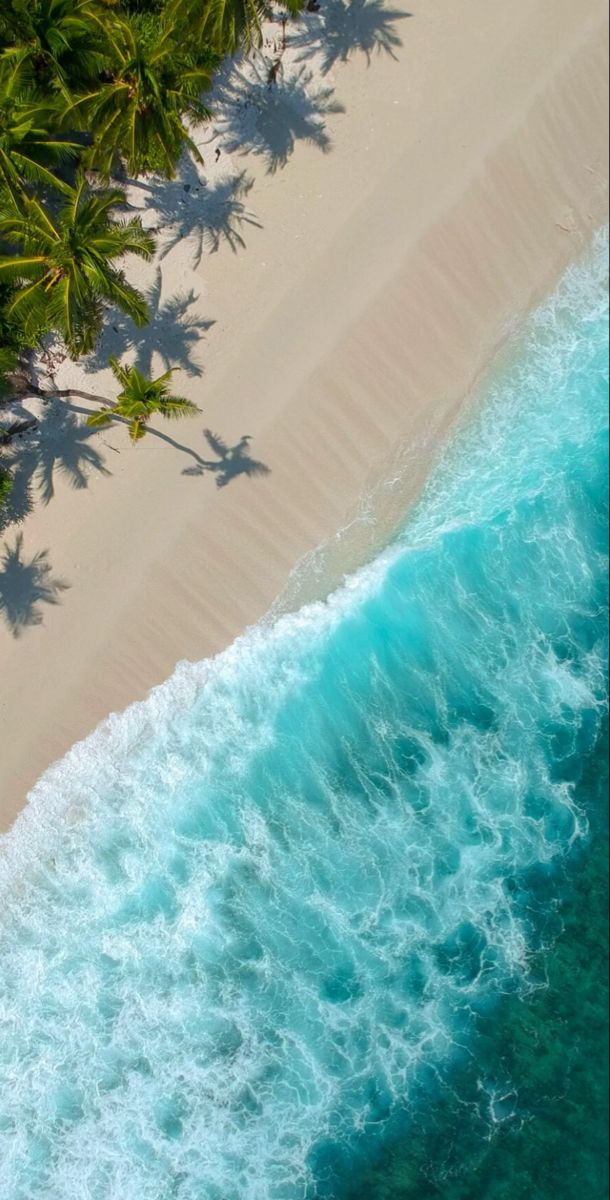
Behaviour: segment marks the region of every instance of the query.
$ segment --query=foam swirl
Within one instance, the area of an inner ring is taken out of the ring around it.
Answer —
[[[6,1200],[308,1200],[334,1193],[328,1146],[349,1149],[363,1130],[377,1130],[408,1106],[424,1067],[439,1070],[468,1039],[469,1014],[508,988],[527,985],[536,880],[586,834],[587,818],[574,802],[574,785],[605,706],[604,557],[605,408],[603,246],[569,273],[557,294],[533,318],[507,369],[490,382],[486,407],[456,440],[397,543],[329,600],[250,632],[216,660],[180,667],[146,702],[109,721],[43,777],[13,833],[3,841],[0,1006],[0,1179]]]

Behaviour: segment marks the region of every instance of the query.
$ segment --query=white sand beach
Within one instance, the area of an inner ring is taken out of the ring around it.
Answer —
[[[300,598],[327,587],[387,536],[393,522],[420,488],[441,443],[472,394],[473,384],[522,314],[543,297],[605,219],[607,202],[607,14],[604,0],[528,0],[413,4],[408,13],[401,0],[323,0],[322,9],[291,29],[276,88],[266,84],[272,49],[228,72],[217,89],[214,120],[196,131],[207,165],[187,164],[176,182],[141,181],[129,187],[129,200],[160,235],[157,260],[129,272],[150,294],[153,320],[142,332],[112,314],[101,345],[89,361],[54,363],[56,386],[114,397],[117,385],[103,364],[112,353],[145,369],[180,367],[175,387],[202,408],[194,420],[162,425],[135,449],[122,428],[93,433],[82,424],[92,401],[23,402],[42,419],[40,429],[21,446],[13,502],[24,519],[0,533],[0,828],[8,829],[39,774],[109,713],[121,709],[167,677],[181,658],[200,659],[219,651],[264,614],[287,587],[295,564],[349,524],[352,530],[327,560],[323,579],[289,593]],[[379,490],[366,521],[357,521],[363,499],[398,472],[401,484]]]

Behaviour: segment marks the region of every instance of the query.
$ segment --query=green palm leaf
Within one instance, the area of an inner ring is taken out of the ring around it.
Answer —
[[[109,360],[109,365],[115,376],[123,388],[127,387],[129,382],[130,372],[128,368],[122,366],[114,356],[111,356]]]
[[[90,415],[87,420],[87,425],[94,428],[101,428],[106,427],[112,423],[112,410],[104,408],[95,413]]]
[[[128,252],[150,259],[154,251],[154,238],[142,228],[140,220],[118,221],[113,218],[114,207],[125,200],[121,190],[92,194],[82,176],[74,188],[70,188],[57,214],[53,215],[35,198],[15,198],[9,193],[0,205],[0,236],[19,251],[15,255],[0,254],[0,279],[22,283],[11,302],[10,308],[31,331],[37,323],[58,330],[74,357],[93,348],[102,323],[105,304],[115,304],[141,327],[148,320],[148,306],[140,293],[129,283],[116,263]]]
[[[12,4],[5,19],[9,30],[10,44],[2,53],[1,60],[10,72],[15,84],[34,84],[42,91],[53,90],[67,97],[71,89],[99,76],[110,60],[112,51],[110,32],[112,21],[109,14],[94,0],[26,0],[26,3]]]
[[[144,424],[139,420],[133,420],[129,426],[129,432],[131,440],[135,443],[145,437],[147,431]]]
[[[27,258],[20,256],[12,258],[0,257],[0,278],[8,282],[14,282],[15,280],[31,278],[38,279],[41,267],[47,262],[45,257],[40,255]]]
[[[247,50],[262,44],[262,21],[268,7],[263,0],[208,0],[204,4],[197,0],[170,0],[169,5],[170,17],[193,31],[200,43],[206,43],[222,54],[233,53],[242,46]]]
[[[170,19],[160,23],[155,37],[145,35],[141,27],[117,19],[112,22],[113,60],[109,78],[101,76],[98,86],[69,100],[63,112],[64,123],[76,122],[92,131],[94,142],[86,161],[108,179],[112,173],[117,157],[122,157],[130,173],[136,175],[144,171],[159,171],[172,178],[183,150],[188,149],[201,160],[184,120],[201,121],[210,116],[200,97],[211,85],[210,73],[197,65],[184,45],[184,33]]]
[[[134,366],[122,366],[116,358],[111,358],[109,364],[122,389],[112,409],[104,408],[88,418],[88,424],[95,428],[107,424],[110,419],[117,419],[127,423],[131,440],[135,442],[140,440],[146,435],[148,422],[157,413],[166,418],[173,419],[195,415],[200,411],[194,403],[184,398],[172,395],[169,389],[174,372],[171,370],[154,380],[148,379]]]
[[[40,184],[66,192],[69,186],[57,177],[55,171],[61,164],[80,155],[82,146],[57,133],[59,117],[50,103],[36,101],[18,85],[0,56],[0,178],[17,201],[21,198],[26,183]]]
[[[159,403],[159,410],[163,416],[169,419],[178,419],[190,415],[195,415],[199,410],[197,405],[184,398],[178,397],[168,397]]]

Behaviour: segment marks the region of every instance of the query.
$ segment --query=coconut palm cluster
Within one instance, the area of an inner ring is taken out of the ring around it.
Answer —
[[[94,349],[109,305],[119,309],[139,327],[149,320],[146,299],[127,281],[122,264],[127,253],[150,259],[155,252],[155,240],[138,219],[125,217],[125,195],[115,180],[150,173],[173,179],[184,151],[201,161],[189,129],[209,116],[205,101],[215,72],[226,55],[261,44],[265,0],[2,0],[0,7],[0,389],[26,350],[36,349],[50,333],[58,334],[73,359]],[[289,0],[295,14],[301,0]]]

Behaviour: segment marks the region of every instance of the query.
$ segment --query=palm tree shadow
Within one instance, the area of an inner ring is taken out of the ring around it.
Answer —
[[[163,230],[168,230],[162,245],[161,258],[165,258],[181,241],[189,241],[193,250],[192,267],[197,270],[205,253],[216,253],[224,243],[235,253],[246,248],[244,233],[247,227],[262,229],[261,224],[254,213],[248,209],[245,201],[253,186],[253,180],[243,171],[219,177],[209,182],[197,176],[193,184],[185,185],[182,181],[186,165],[178,182],[168,182],[153,188],[152,204],[159,214]]]
[[[413,14],[404,10],[386,7],[384,0],[325,0],[324,10],[325,14],[324,25],[314,47],[322,56],[322,74],[328,74],[338,62],[347,62],[353,52],[363,53],[369,64],[375,53],[385,53],[394,58],[403,43],[395,28],[397,22],[410,18]],[[300,62],[310,57],[313,46],[308,32],[304,32],[300,39],[303,46]]]
[[[59,605],[61,594],[71,586],[53,575],[46,550],[37,552],[29,561],[23,557],[23,534],[19,533],[12,548],[6,546],[0,559],[0,612],[13,636],[18,639],[25,629],[40,626],[43,622],[43,613],[40,608],[41,604]]]
[[[89,474],[93,471],[106,477],[111,474],[94,442],[96,434],[84,424],[66,404],[58,399],[47,403],[36,429],[27,435],[27,439],[13,446],[5,461],[13,476],[13,484],[2,510],[1,528],[20,523],[31,513],[38,498],[46,507],[54,497],[56,474],[64,477],[75,491],[88,487]]]
[[[11,489],[3,504],[0,514],[0,533],[13,524],[20,524],[33,512],[35,497],[32,482],[32,465],[29,455],[24,454],[20,459],[4,460],[7,467],[16,462],[11,471],[12,479]]]
[[[151,437],[163,442],[178,451],[192,458],[196,464],[196,468],[191,468],[190,474],[202,474],[204,469],[210,467],[194,449],[177,441],[162,430],[152,425],[147,425],[146,436]],[[81,407],[72,402],[68,406],[71,412],[89,417],[91,409]],[[129,425],[129,421],[123,417],[116,415],[113,419],[118,426],[123,426],[126,430]],[[88,399],[100,399],[95,397],[90,397],[85,393],[73,392],[74,395],[81,395]],[[113,447],[117,453],[122,453],[117,448]],[[135,449],[132,444],[131,449]]]
[[[113,313],[95,352],[84,361],[86,372],[96,372],[106,367],[110,356],[121,358],[128,350],[135,350],[133,363],[144,375],[153,375],[155,354],[161,361],[163,371],[178,367],[191,377],[202,377],[203,369],[193,356],[206,334],[216,322],[203,319],[192,310],[198,299],[194,290],[178,293],[168,300],[162,301],[162,270],[158,267],[155,281],[146,296],[150,314],[149,324],[138,330],[129,319],[118,311]]]
[[[333,146],[324,121],[328,115],[345,112],[343,106],[333,99],[334,89],[317,82],[311,69],[305,63],[285,76],[280,72],[275,83],[269,84],[269,62],[260,54],[250,58],[242,70],[236,69],[225,81],[220,91],[217,127],[226,140],[227,150],[245,155],[251,153],[264,159],[269,175],[285,167],[298,141],[314,145],[327,154]]]
[[[243,437],[232,448],[218,435],[206,428],[204,435],[211,449],[217,456],[216,461],[203,461],[194,467],[186,468],[182,473],[187,476],[197,477],[212,471],[216,476],[216,485],[220,488],[224,487],[240,475],[245,475],[250,478],[270,475],[270,468],[262,462],[251,457],[249,450],[251,439],[249,435]]]

